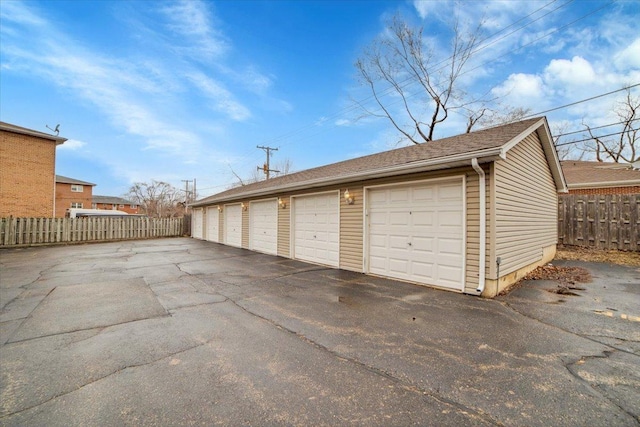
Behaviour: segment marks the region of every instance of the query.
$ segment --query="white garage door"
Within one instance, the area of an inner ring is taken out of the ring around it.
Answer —
[[[277,223],[278,207],[277,200],[272,200],[251,202],[249,207],[250,225],[249,223],[250,232],[249,239],[250,249],[271,254],[277,254]]]
[[[207,207],[206,224],[206,228],[207,230],[206,237],[208,241],[217,242],[219,241],[219,212],[217,207]]]
[[[203,209],[194,209],[192,212],[192,237],[199,239],[203,239]]]
[[[338,267],[339,263],[339,195],[336,191],[326,194],[298,197],[294,197],[294,219],[293,223],[294,243],[294,258],[321,264]]]
[[[368,193],[368,272],[380,275],[459,290],[464,289],[464,212],[463,205],[464,201],[462,179],[452,181],[429,183],[417,183],[405,186],[370,189]]]
[[[224,229],[225,243],[234,246],[241,247],[242,243],[242,209],[240,204],[236,204],[232,205],[225,205],[224,212]]]

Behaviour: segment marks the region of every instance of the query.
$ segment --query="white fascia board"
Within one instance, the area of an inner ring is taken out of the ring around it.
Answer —
[[[578,189],[601,188],[614,187],[625,187],[640,186],[640,180],[631,181],[625,180],[627,181],[607,181],[599,182],[585,183],[569,184],[569,190]]]
[[[197,202],[188,206],[201,206],[219,203],[223,201],[238,200],[250,197],[254,197],[271,194],[294,191],[338,184],[394,176],[441,169],[445,169],[462,166],[468,166],[472,158],[477,158],[480,163],[485,163],[496,160],[500,158],[501,147],[483,150],[470,153],[465,153],[441,158],[418,161],[414,162],[340,176],[333,178],[321,178],[299,182],[275,188],[260,189],[253,191],[244,192],[233,196],[216,199],[212,199],[205,202]]]

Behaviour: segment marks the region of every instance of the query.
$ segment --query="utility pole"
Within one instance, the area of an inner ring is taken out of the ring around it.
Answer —
[[[187,211],[187,204],[188,204],[190,200],[190,196],[189,185],[191,181],[192,180],[180,180],[185,183],[185,199],[184,203],[185,209],[185,214]],[[194,189],[195,187],[195,178],[194,180]]]
[[[257,166],[257,170],[261,170],[265,173],[267,181],[270,177],[270,172],[281,172],[279,171],[270,169],[270,161],[271,151],[278,151],[278,148],[267,147],[263,146],[257,146],[258,149],[263,149],[266,153],[266,163],[262,166],[264,167]]]

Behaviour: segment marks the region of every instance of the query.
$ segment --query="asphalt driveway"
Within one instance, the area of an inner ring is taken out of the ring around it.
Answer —
[[[0,425],[88,426],[93,425],[518,425],[632,426],[640,424],[640,269],[565,261],[588,268],[595,278],[579,296],[561,296],[547,291],[553,284],[542,281],[528,282],[506,297],[488,300],[308,264],[187,238],[177,238],[87,245],[0,250]]]

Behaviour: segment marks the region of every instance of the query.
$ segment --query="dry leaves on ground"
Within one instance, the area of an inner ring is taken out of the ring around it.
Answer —
[[[553,289],[548,289],[549,292],[565,295],[580,296],[574,291],[579,290],[585,290],[586,288],[575,284],[580,283],[586,283],[591,281],[591,275],[589,271],[581,267],[560,267],[550,264],[548,264],[537,268],[525,276],[522,280],[551,280],[559,282],[558,286]]]
[[[577,247],[559,246],[556,255],[555,259],[560,260],[576,260],[594,262],[604,262],[621,265],[640,267],[640,252],[593,249],[595,248]]]

